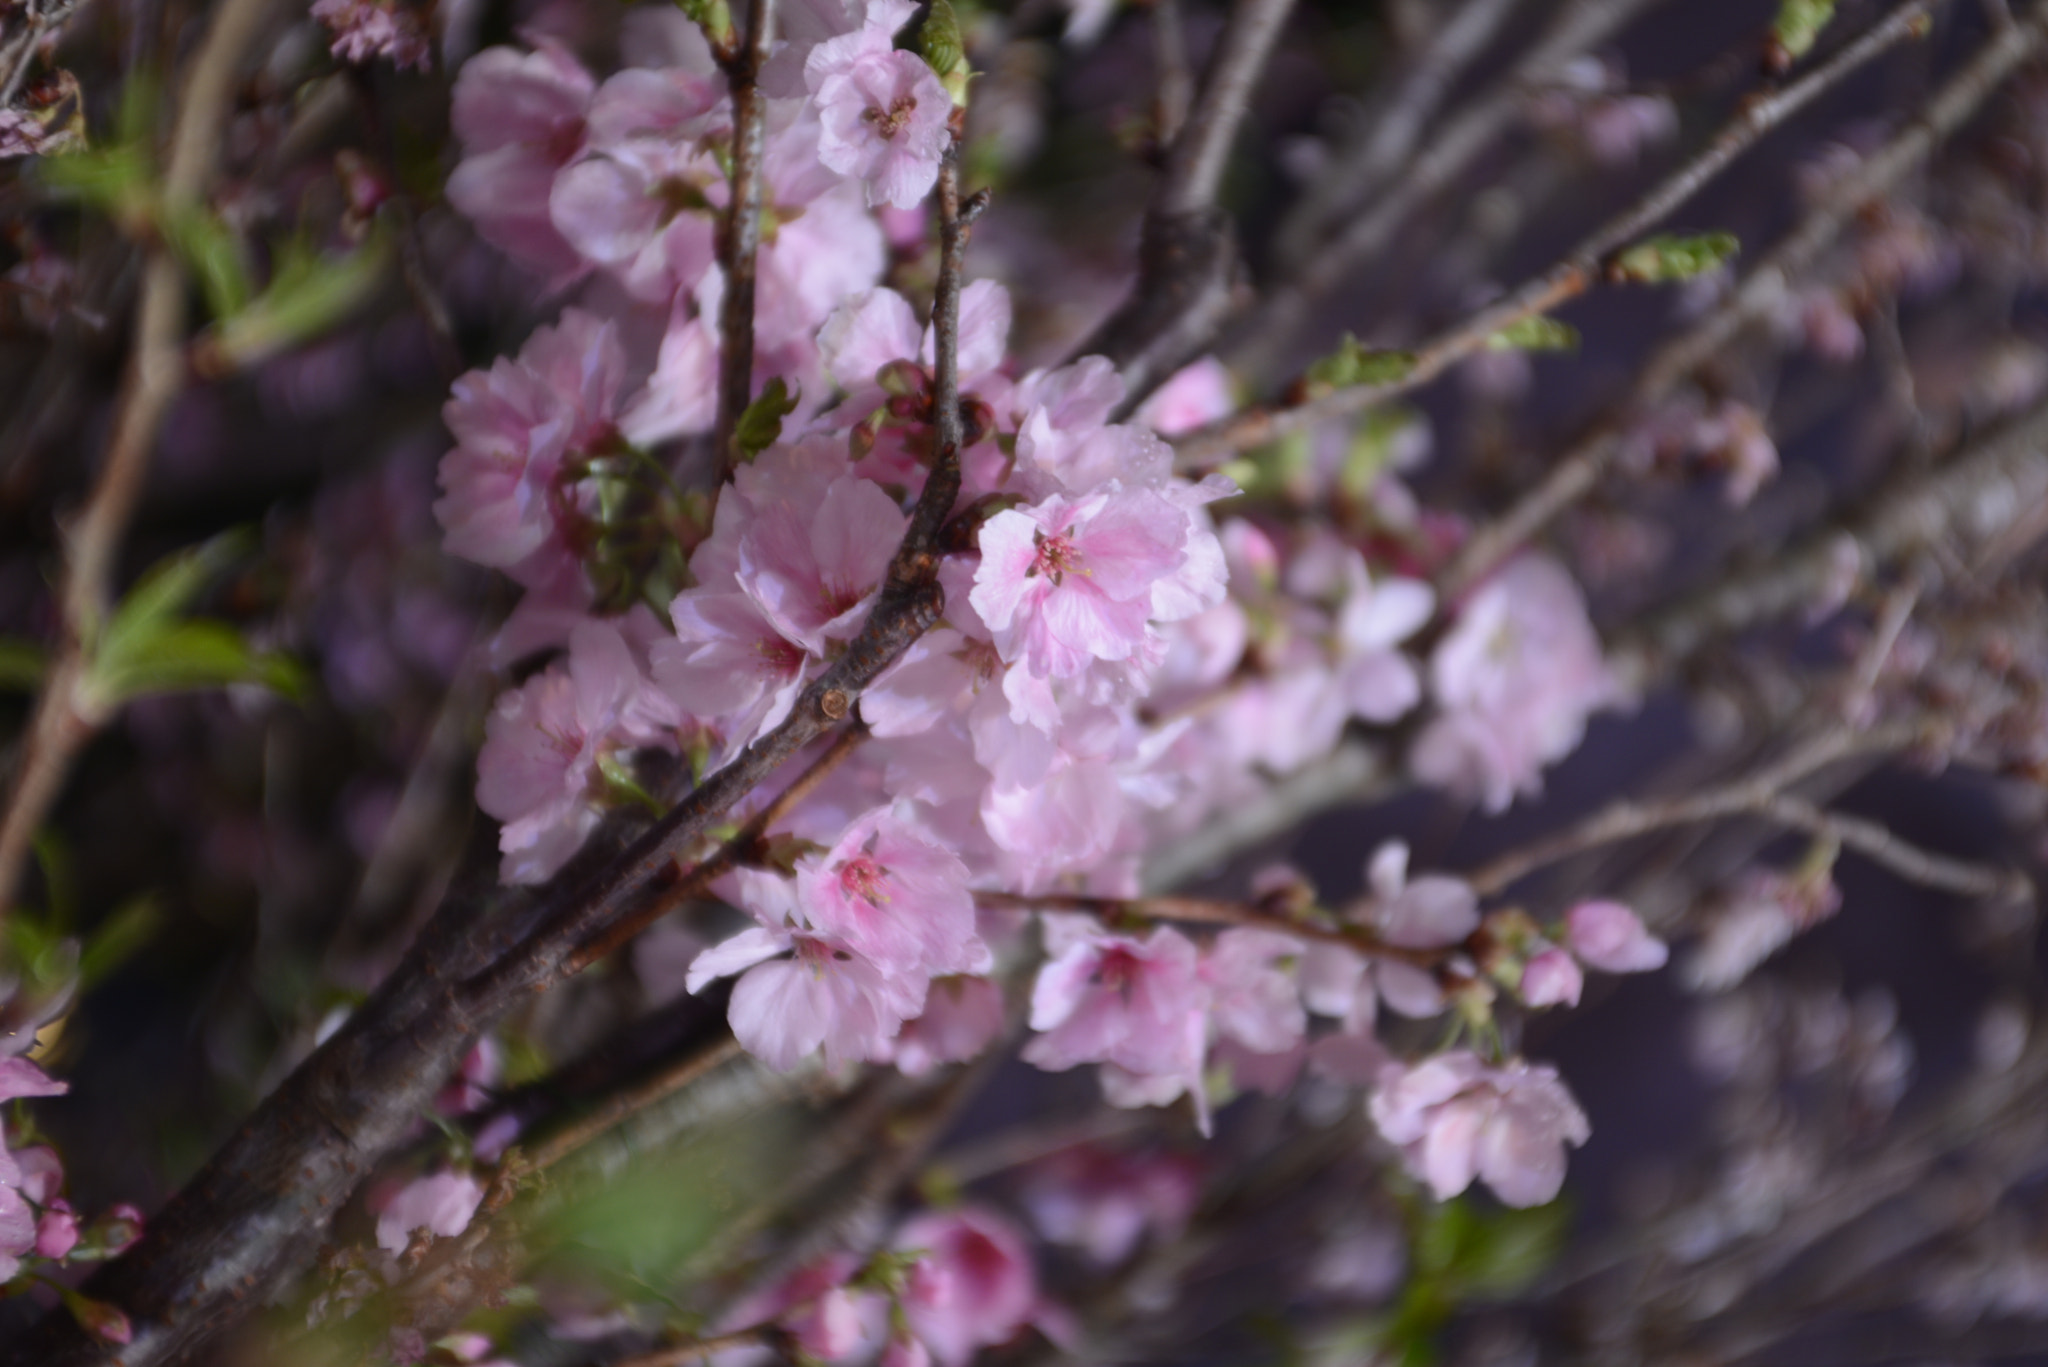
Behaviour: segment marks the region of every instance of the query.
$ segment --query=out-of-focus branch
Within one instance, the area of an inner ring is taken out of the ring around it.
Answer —
[[[1346,387],[1319,399],[1277,409],[1256,408],[1176,443],[1178,458],[1185,468],[1202,468],[1315,423],[1359,413],[1422,386],[1483,347],[1502,330],[1574,298],[1601,277],[1609,258],[1665,219],[1774,128],[1879,55],[1921,31],[1936,0],[1911,0],[1824,64],[1779,91],[1748,103],[1699,154],[1668,176],[1637,203],[1598,229],[1546,272],[1417,348],[1402,375],[1382,383]]]
[[[1397,946],[1382,941],[1362,925],[1332,926],[1275,915],[1254,905],[1201,898],[1166,896],[1126,899],[1075,894],[1051,893],[1033,896],[986,892],[977,894],[978,907],[1017,910],[1069,910],[1087,912],[1110,921],[1132,919],[1150,922],[1198,924],[1259,929],[1310,941],[1341,945],[1365,954],[1433,967],[1444,957],[1441,951]]]
[[[1234,370],[1251,375],[1273,364],[1316,300],[1324,296],[1359,264],[1384,248],[1413,213],[1449,188],[1517,119],[1526,91],[1555,79],[1565,63],[1608,37],[1657,0],[1579,0],[1558,17],[1557,22],[1499,86],[1452,121],[1373,207],[1353,220],[1341,234],[1307,255],[1301,270],[1272,288],[1229,346],[1225,357]]]
[[[79,705],[93,649],[109,611],[121,542],[134,511],[165,414],[185,381],[186,286],[182,269],[167,244],[158,241],[148,249],[132,348],[101,470],[87,504],[66,530],[60,636],[20,748],[0,825],[0,916],[10,907],[35,834],[54,803],[74,757],[102,720]],[[268,13],[267,0],[221,0],[179,97],[179,113],[159,193],[166,214],[196,206],[216,165],[237,69]]]
[[[1469,0],[1431,32],[1403,78],[1368,117],[1370,130],[1347,146],[1295,204],[1276,235],[1276,254],[1290,264],[1308,253],[1337,216],[1385,186],[1410,156],[1453,84],[1495,37],[1520,0]]]
[[[1293,0],[1237,0],[1203,74],[1200,88],[1166,155],[1163,173],[1141,228],[1138,281],[1123,306],[1077,349],[1077,354],[1103,354],[1116,364],[1126,383],[1125,413],[1208,342],[1229,308],[1231,277],[1238,256],[1230,218],[1214,205],[1224,167],[1255,87],[1293,5]]]
[[[757,84],[759,71],[768,58],[773,40],[775,0],[748,0],[745,39],[725,66],[731,87],[734,116],[730,201],[718,244],[725,288],[721,299],[719,387],[715,439],[722,470],[729,470],[734,460],[732,441],[739,419],[751,400],[756,274],[761,228],[766,128],[766,97]]]
[[[1994,35],[1960,72],[1948,81],[1897,136],[1861,162],[1829,200],[1808,214],[1711,315],[1659,349],[1639,376],[1617,419],[1605,422],[1552,466],[1548,476],[1496,521],[1482,528],[1468,543],[1440,585],[1448,596],[1459,595],[1597,485],[1622,445],[1617,430],[1727,346],[1780,298],[1789,280],[1809,267],[1863,208],[1887,192],[1977,110],[2048,38],[2048,5],[2035,4],[2022,23]]]
[[[1187,117],[1193,91],[1193,80],[1189,70],[1185,27],[1179,0],[1152,0],[1151,17],[1154,39],[1156,80],[1155,119],[1157,134],[1162,145],[1171,145]]]

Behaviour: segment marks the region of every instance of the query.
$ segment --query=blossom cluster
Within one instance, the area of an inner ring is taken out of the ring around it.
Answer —
[[[1459,603],[1441,604],[1423,578],[1456,534],[1399,554],[1322,527],[1291,535],[1215,508],[1239,491],[1229,478],[1180,474],[1169,438],[1229,410],[1228,378],[1213,361],[1190,366],[1124,422],[1125,383],[1101,356],[1020,374],[1009,358],[1010,297],[996,282],[964,288],[955,347],[965,446],[940,583],[944,613],[858,700],[866,741],[785,816],[772,857],[715,885],[751,922],[689,963],[689,990],[734,977],[729,1019],[739,1042],[771,1068],[889,1062],[911,1073],[974,1056],[1005,1030],[1007,972],[1042,956],[1023,1011],[1026,1060],[1053,1071],[1092,1063],[1114,1105],[1190,1104],[1205,1130],[1216,1086],[1283,1088],[1305,1067],[1344,1083],[1415,1093],[1373,1035],[1379,1007],[1419,1018],[1488,1001],[1497,981],[1533,1009],[1577,1000],[1582,966],[1632,972],[1656,957],[1632,913],[1582,909],[1550,939],[1521,913],[1485,917],[1470,886],[1442,874],[1409,878],[1400,845],[1373,859],[1371,895],[1339,929],[1296,927],[1279,915],[1205,935],[1089,914],[1088,897],[1129,898],[1161,843],[1329,750],[1351,723],[1388,724],[1433,703],[1411,760],[1415,774],[1499,809],[1577,743],[1590,713],[1620,699],[1572,579],[1541,555],[1515,559]],[[773,731],[864,628],[936,455],[936,339],[909,298],[884,282],[891,248],[922,250],[921,203],[951,142],[952,97],[923,59],[893,44],[913,7],[895,0],[799,6],[759,82],[769,97],[752,371],[756,394],[795,395],[771,439],[746,449],[711,501],[678,485],[714,420],[720,356],[718,222],[728,201],[733,112],[725,77],[698,30],[669,12],[628,16],[629,68],[600,83],[560,46],[484,51],[458,77],[454,124],[466,150],[448,192],[486,239],[578,300],[518,352],[455,383],[437,513],[452,553],[503,571],[526,591],[494,644],[499,664],[543,661],[489,716],[477,800],[500,824],[504,879],[535,884],[559,872],[611,806],[647,800],[643,762],[656,753],[708,773]],[[1477,1060],[1381,1118],[1389,1139],[1410,1149],[1442,1130],[1505,1135],[1479,1157],[1418,1159],[1440,1193],[1478,1174],[1510,1201],[1553,1190],[1563,1146],[1584,1138],[1575,1106],[1523,1104],[1534,1082]],[[467,1220],[477,1187],[452,1175],[405,1193],[379,1227],[387,1248]],[[1433,619],[1446,623],[1426,660],[1411,645]],[[1414,509],[1390,475],[1374,497]]]

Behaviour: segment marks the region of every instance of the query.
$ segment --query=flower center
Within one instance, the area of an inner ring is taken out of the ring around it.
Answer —
[[[1055,586],[1061,585],[1066,574],[1071,573],[1085,574],[1080,553],[1067,536],[1062,534],[1048,536],[1040,532],[1035,534],[1037,553],[1027,573],[1027,577],[1042,574],[1049,578]]]
[[[863,111],[862,119],[875,127],[877,135],[886,140],[893,139],[909,121],[917,106],[916,98],[905,94],[896,98],[886,111],[877,106],[870,106]]]
[[[846,896],[865,901],[876,908],[890,900],[882,889],[887,872],[870,856],[864,854],[855,857],[842,866],[839,876],[842,889]]]

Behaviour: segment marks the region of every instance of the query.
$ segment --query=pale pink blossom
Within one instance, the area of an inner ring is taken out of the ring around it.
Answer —
[[[1213,356],[1205,356],[1183,368],[1167,379],[1136,411],[1134,420],[1167,437],[1195,430],[1227,415],[1235,408],[1232,378],[1228,369]]]
[[[802,645],[782,635],[750,596],[740,593],[695,588],[678,596],[670,607],[677,640],[656,643],[651,653],[654,683],[686,713],[719,723],[734,751],[783,722],[801,689],[810,657]]]
[[[331,54],[345,61],[361,64],[378,56],[387,57],[397,68],[415,67],[424,72],[432,66],[427,32],[418,14],[389,0],[315,0],[310,12],[334,33]]]
[[[1373,892],[1369,919],[1381,938],[1390,944],[1413,949],[1443,948],[1463,942],[1480,924],[1477,895],[1468,883],[1452,876],[1428,874],[1410,878],[1407,872],[1409,850],[1404,841],[1387,841],[1378,848],[1368,864],[1368,880]]]
[[[1410,762],[1419,778],[1478,799],[1487,811],[1502,811],[1516,795],[1539,791],[1541,769],[1577,747],[1591,712],[1618,702],[1622,692],[1607,667],[1578,589],[1565,570],[1546,557],[1528,553],[1509,564],[1472,595],[1431,657],[1432,692],[1441,711],[1415,743]]]
[[[1573,907],[1565,919],[1569,949],[1589,967],[1611,973],[1649,972],[1663,967],[1669,957],[1666,945],[1647,931],[1637,913],[1624,905],[1610,901],[1589,901]]]
[[[887,35],[872,27],[819,44],[810,54],[803,75],[816,103],[822,127],[817,156],[827,168],[866,183],[868,202],[910,209],[929,193],[950,140],[951,98],[929,65],[915,53],[890,48]]]
[[[1201,960],[1200,975],[1209,990],[1210,1023],[1219,1039],[1234,1041],[1255,1054],[1281,1054],[1296,1046],[1306,1030],[1306,1017],[1296,979],[1288,970],[1304,951],[1302,941],[1272,931],[1235,927],[1220,933]]]
[[[1554,946],[1546,946],[1524,964],[1517,992],[1526,1005],[1535,1008],[1557,1005],[1573,1006],[1578,1003],[1583,987],[1583,974],[1577,961],[1567,952]]]
[[[1023,1049],[1023,1059],[1053,1072],[1089,1062],[1106,1063],[1158,1086],[1146,1099],[1159,1105],[1186,1089],[1202,1104],[1200,1066],[1204,1049],[1206,989],[1200,978],[1196,948],[1174,928],[1160,927],[1143,940],[1094,930],[1082,920],[1062,923],[1047,917],[1050,959],[1040,970],[1034,986],[1029,1022],[1036,1035]],[[1125,1093],[1125,1099],[1137,1105],[1136,1093]]]
[[[1489,1066],[1468,1051],[1441,1054],[1415,1066],[1396,1066],[1383,1078],[1370,1103],[1371,1116],[1384,1137],[1402,1149],[1410,1169],[1442,1201],[1461,1193],[1477,1176],[1507,1205],[1523,1207],[1545,1204],[1558,1194],[1566,1170],[1566,1148],[1584,1143],[1590,1132],[1588,1121],[1552,1067],[1516,1060],[1499,1067]]]
[[[977,934],[974,900],[968,886],[968,870],[957,856],[890,809],[882,807],[857,819],[828,852],[804,857],[795,868],[798,903],[810,926],[842,941],[885,970],[904,968],[935,976],[960,973],[986,973],[992,965],[988,949]]]
[[[926,1213],[906,1222],[894,1240],[899,1249],[924,1251],[920,1266],[911,1277],[902,1305],[911,1331],[942,1367],[963,1367],[979,1349],[1007,1342],[1027,1324],[1038,1302],[1037,1276],[1023,1235],[1008,1220],[984,1207],[962,1206],[947,1211]]]
[[[1005,1014],[1002,991],[996,983],[983,977],[949,976],[932,981],[922,1014],[905,1024],[893,1043],[892,1057],[898,1069],[908,1076],[921,1076],[941,1064],[966,1061],[980,1055],[1004,1030]]]
[[[465,1231],[483,1197],[483,1186],[467,1173],[443,1172],[413,1180],[394,1195],[378,1214],[376,1236],[379,1246],[391,1254],[403,1253],[416,1229],[424,1228],[439,1237],[451,1237]]]
[[[572,308],[552,327],[535,330],[515,360],[501,357],[489,371],[473,371],[457,380],[443,417],[458,443],[441,462],[439,477],[444,494],[433,509],[446,532],[446,550],[476,563],[511,570],[526,583],[536,576],[518,572],[546,546],[566,547],[575,523],[586,511],[570,458],[590,452],[614,437],[616,408],[626,361],[612,325]]]
[[[1033,507],[1003,511],[985,523],[980,536],[981,560],[970,601],[990,630],[1004,660],[1022,663],[1034,676],[1060,678],[1078,674],[1095,660],[1126,661],[1146,643],[1154,586],[1178,569],[1186,558],[1187,514],[1156,492],[1112,486],[1077,501],[1055,494]]]
[[[583,258],[555,228],[549,214],[549,194],[556,174],[582,147],[585,116],[595,92],[595,81],[565,49],[544,39],[531,54],[500,46],[479,53],[464,64],[454,86],[451,119],[465,156],[448,180],[447,198],[491,244],[550,278],[567,278],[583,268]]]
[[[811,507],[781,500],[756,508],[754,519],[738,543],[737,583],[784,637],[821,656],[830,642],[848,640],[858,633],[908,522],[897,503],[874,482],[847,476],[830,483]]]
[[[1092,1263],[1105,1267],[1123,1262],[1148,1233],[1162,1239],[1177,1235],[1194,1212],[1201,1193],[1201,1169],[1195,1158],[1170,1152],[1121,1153],[1092,1146],[1078,1146],[1035,1165],[1022,1190],[1023,1205],[1042,1235],[1052,1243],[1079,1248]]]
[[[870,1357],[881,1343],[886,1329],[887,1302],[874,1292],[848,1287],[862,1261],[851,1252],[837,1251],[796,1269],[775,1283],[742,1299],[717,1324],[721,1333],[779,1321],[807,1358],[832,1363]]]
[[[1374,584],[1360,556],[1354,551],[1346,555],[1345,570],[1348,593],[1337,616],[1335,636],[1338,652],[1335,685],[1353,715],[1380,724],[1400,718],[1421,700],[1421,681],[1413,661],[1394,647],[1418,632],[1434,612],[1434,592],[1418,580],[1391,577]]]

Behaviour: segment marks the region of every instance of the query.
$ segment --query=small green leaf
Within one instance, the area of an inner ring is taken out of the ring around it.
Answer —
[[[1796,60],[1811,50],[1819,36],[1834,16],[1835,0],[1783,0],[1771,29],[1772,38],[1788,59]]]
[[[116,654],[103,653],[95,658],[92,676],[95,693],[115,707],[137,697],[227,686],[240,683],[257,684],[292,699],[302,697],[307,683],[301,667],[285,657],[253,648],[230,624],[209,620],[191,620],[168,625],[137,643],[137,648]]]
[[[729,6],[722,0],[677,0],[678,7],[684,15],[701,28],[710,42],[716,47],[729,47],[734,41],[735,31]]]
[[[39,162],[35,174],[54,195],[75,199],[125,220],[145,216],[155,197],[152,162],[147,147],[139,142],[117,142],[106,146],[80,150]]]
[[[1560,351],[1576,349],[1579,343],[1579,332],[1572,325],[1541,315],[1533,315],[1519,320],[1491,336],[1485,345],[1492,350]]]
[[[146,893],[125,903],[111,914],[88,938],[78,961],[78,973],[81,990],[91,988],[133,957],[156,933],[162,922],[161,910],[152,895]]]
[[[1354,335],[1347,332],[1336,351],[1314,362],[1306,373],[1306,381],[1313,395],[1361,385],[1379,385],[1397,382],[1412,372],[1415,362],[1413,353],[1399,350],[1369,349],[1362,346]]]
[[[159,227],[166,241],[196,279],[215,320],[231,318],[248,305],[253,293],[246,250],[239,236],[212,211],[196,205],[164,209],[159,216]]]
[[[770,379],[759,396],[742,413],[735,427],[733,441],[739,460],[749,462],[780,438],[783,419],[796,409],[801,392],[792,392],[780,376]]]
[[[1611,275],[1618,279],[1646,283],[1663,283],[1690,279],[1722,266],[1740,251],[1740,241],[1733,233],[1713,232],[1690,236],[1658,235],[1628,248],[1615,259]]]
[[[41,646],[33,642],[12,638],[0,638],[0,690],[10,691],[33,692],[40,686],[47,664],[47,653]]]
[[[280,254],[278,267],[262,292],[236,312],[222,315],[198,344],[196,362],[204,374],[221,375],[247,367],[322,334],[370,298],[380,286],[392,255],[386,236],[378,232],[352,253],[327,257],[298,242],[289,243]]]
[[[146,570],[115,609],[105,628],[101,648],[124,649],[130,641],[147,637],[162,624],[181,615],[209,581],[250,550],[251,538],[245,533],[229,531],[195,548],[167,556]]]
[[[932,0],[928,15],[917,34],[917,47],[919,54],[947,86],[957,105],[964,104],[966,65],[964,47],[959,21],[950,0]]]
[[[1540,1207],[1504,1210],[1482,1222],[1458,1272],[1461,1283],[1472,1294],[1491,1298],[1515,1295],[1534,1283],[1555,1261],[1562,1248],[1570,1219],[1565,1203],[1556,1201]]]

